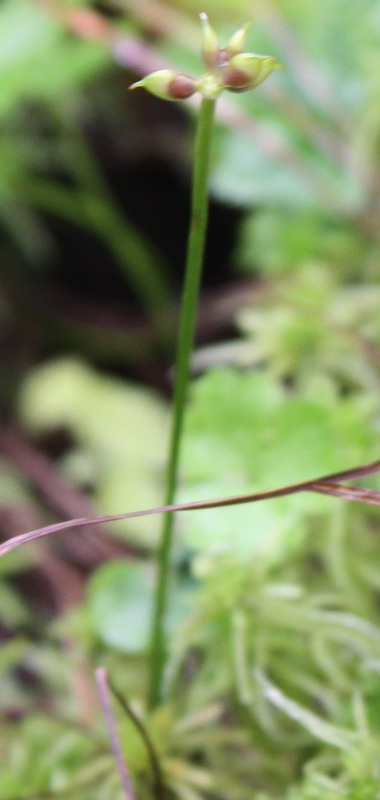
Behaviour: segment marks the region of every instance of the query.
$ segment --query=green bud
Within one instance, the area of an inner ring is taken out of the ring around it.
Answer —
[[[205,98],[211,100],[216,100],[225,87],[223,80],[214,71],[209,73],[205,73],[197,82],[197,89],[201,94]]]
[[[273,57],[247,53],[241,53],[232,57],[229,61],[224,71],[224,86],[231,91],[237,92],[255,88],[261,83],[276,69],[283,69],[283,66]]]
[[[213,68],[217,62],[220,49],[220,47],[217,36],[209,23],[207,13],[203,12],[199,15],[202,27],[202,53],[205,64],[209,68]]]
[[[226,52],[228,57],[229,58],[242,52],[244,48],[249,28],[253,22],[249,21],[240,29],[233,34],[228,43],[226,48]]]
[[[142,87],[157,97],[168,100],[180,100],[188,98],[199,91],[204,98],[214,100],[219,96],[224,89],[237,92],[248,90],[254,88],[264,81],[274,69],[284,69],[274,57],[242,52],[251,22],[247,23],[231,37],[226,48],[222,49],[219,44],[217,37],[209,23],[207,14],[203,12],[199,15],[202,27],[202,45],[203,57],[207,68],[205,73],[197,80],[188,75],[175,72],[169,69],[164,69],[151,73],[132,85],[131,89]]]
[[[149,74],[139,81],[130,86],[130,89],[144,88],[152,94],[162,99],[170,100],[174,101],[188,98],[197,91],[197,85],[194,79],[190,76],[172,71],[168,69],[163,69]]]

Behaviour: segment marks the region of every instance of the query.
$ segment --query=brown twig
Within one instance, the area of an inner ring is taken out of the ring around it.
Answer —
[[[324,494],[341,498],[346,500],[355,501],[378,506],[380,505],[380,492],[364,488],[355,487],[351,487],[339,484],[330,483],[314,483],[313,491]]]
[[[14,537],[3,543],[0,547],[0,557],[19,546],[44,536],[64,530],[105,523],[176,511],[195,510],[223,507],[272,499],[306,491],[314,491],[320,493],[331,494],[346,499],[373,504],[374,491],[366,490],[367,495],[346,487],[334,486],[341,480],[349,480],[366,476],[380,471],[380,460],[370,464],[334,473],[318,478],[257,493],[252,493],[214,500],[175,504],[121,514],[96,517],[91,519],[85,518],[74,519],[54,524]],[[342,489],[348,489],[343,496]]]
[[[42,500],[50,509],[59,515],[67,517],[85,516],[90,518],[97,512],[90,497],[72,485],[60,475],[55,462],[44,453],[15,426],[2,426],[0,430],[0,452],[29,482]],[[71,548],[67,542],[70,557],[86,566],[99,564],[106,560],[123,555],[142,555],[144,550],[113,539],[104,531],[94,531],[90,529],[86,532],[86,536],[80,543],[76,537]]]

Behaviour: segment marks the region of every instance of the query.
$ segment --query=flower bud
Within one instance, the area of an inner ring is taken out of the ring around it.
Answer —
[[[244,48],[249,28],[253,22],[249,21],[242,28],[235,32],[227,44],[226,51],[228,58],[230,58],[242,52]]]
[[[216,72],[212,71],[204,74],[197,82],[197,89],[201,94],[205,98],[211,100],[216,100],[221,93],[225,87],[224,83]]]
[[[247,53],[241,53],[232,57],[229,61],[224,71],[224,86],[231,91],[239,92],[248,89],[253,89],[261,83],[276,69],[283,69],[282,65],[273,57]]]
[[[149,74],[139,81],[130,86],[130,90],[141,87],[144,88],[152,94],[162,99],[171,100],[180,100],[188,98],[197,91],[197,86],[195,80],[190,76],[172,71],[168,69],[163,69]]]
[[[217,64],[220,47],[216,34],[209,23],[208,18],[206,13],[203,12],[199,15],[202,27],[202,53],[205,64],[208,68],[212,68]]]

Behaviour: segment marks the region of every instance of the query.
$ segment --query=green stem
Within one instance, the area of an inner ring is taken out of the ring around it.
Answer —
[[[185,277],[180,316],[175,375],[174,405],[167,475],[165,504],[173,503],[177,483],[180,447],[188,383],[190,359],[193,345],[198,297],[203,261],[208,214],[208,183],[215,100],[203,98],[198,121],[195,150],[192,192],[191,218],[187,250]],[[168,595],[170,565],[173,536],[174,513],[167,513],[164,518],[158,556],[158,573],[152,624],[149,700],[151,706],[155,706],[160,700],[162,693],[163,674],[165,663],[165,619]]]

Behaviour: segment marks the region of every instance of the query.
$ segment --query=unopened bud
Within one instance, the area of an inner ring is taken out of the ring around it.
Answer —
[[[225,88],[237,92],[255,88],[261,83],[276,69],[283,69],[282,65],[273,57],[247,53],[241,53],[232,57],[225,69],[223,74]]]
[[[197,82],[197,88],[203,97],[210,100],[216,100],[223,90],[226,87],[216,72],[212,71],[212,72],[204,74]]]
[[[244,48],[246,41],[248,31],[252,23],[253,22],[249,21],[240,29],[233,34],[228,43],[226,48],[226,52],[229,58],[242,52]]]
[[[190,76],[172,71],[168,69],[163,69],[149,74],[139,81],[130,86],[130,89],[144,88],[152,94],[160,98],[172,101],[186,99],[197,91],[197,86],[195,80]]]
[[[220,47],[218,39],[214,31],[210,25],[207,14],[203,12],[200,15],[200,19],[202,27],[202,53],[205,64],[208,68],[212,68],[217,64]]]
[[[217,37],[209,23],[207,14],[203,12],[199,15],[202,27],[202,47],[204,60],[207,68],[205,73],[197,80],[188,75],[179,73],[169,69],[163,69],[151,73],[132,85],[131,89],[142,87],[157,97],[168,100],[182,100],[191,97],[194,93],[199,91],[203,98],[209,100],[216,100],[224,89],[237,92],[253,89],[261,83],[276,69],[284,69],[274,57],[242,52],[245,42],[250,23],[245,25],[233,35],[225,49],[220,48]]]

